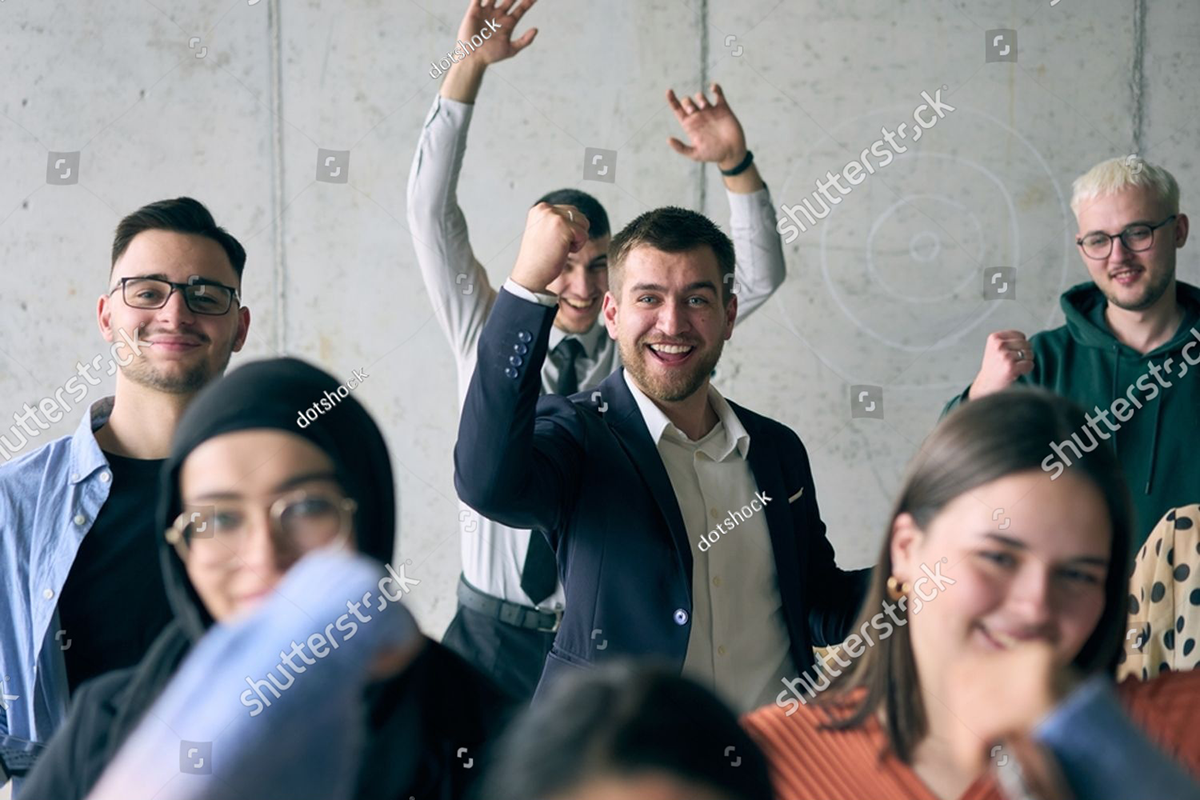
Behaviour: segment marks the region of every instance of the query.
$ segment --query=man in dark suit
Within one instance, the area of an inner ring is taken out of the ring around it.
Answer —
[[[812,647],[839,643],[850,628],[866,587],[868,571],[840,571],[819,516],[807,454],[794,431],[726,401],[709,382],[736,319],[737,301],[730,288],[735,262],[731,240],[704,216],[675,207],[642,214],[612,240],[603,315],[609,336],[618,342],[623,367],[588,394],[538,397],[539,376],[558,299],[545,291],[560,273],[568,256],[588,243],[588,222],[577,208],[540,203],[531,210],[516,265],[480,335],[477,366],[467,392],[455,454],[456,486],[462,500],[482,514],[508,525],[543,530],[554,550],[567,596],[566,610],[538,690],[560,673],[618,655],[657,657],[713,689],[741,711],[772,701],[782,679],[812,666]]]

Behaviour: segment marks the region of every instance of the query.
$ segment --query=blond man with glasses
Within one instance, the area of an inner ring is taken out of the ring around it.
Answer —
[[[996,331],[988,336],[980,369],[970,386],[948,404],[945,411],[1018,382],[1043,386],[1072,399],[1088,411],[1087,423],[1065,440],[1048,443],[1043,469],[1051,480],[1101,446],[1115,448],[1133,495],[1135,512],[1133,546],[1140,547],[1161,517],[1170,509],[1193,502],[1200,474],[1191,457],[1200,441],[1200,343],[1200,289],[1176,279],[1176,254],[1187,242],[1190,218],[1180,211],[1180,188],[1170,172],[1133,155],[1102,161],[1074,182],[1071,206],[1079,226],[1073,239],[1091,280],[1068,289],[1059,299],[1067,324],[1029,337],[1019,330]]]

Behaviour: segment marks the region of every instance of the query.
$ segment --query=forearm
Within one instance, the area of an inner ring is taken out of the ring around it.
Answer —
[[[738,194],[749,194],[764,188],[765,184],[761,177],[756,165],[752,163],[746,170],[739,174],[734,176],[723,175],[723,181],[728,191]],[[726,170],[734,168],[741,162],[742,158],[718,164],[719,169]]]
[[[1149,741],[1121,709],[1106,678],[1097,676],[1082,684],[1035,729],[1033,736],[1053,751],[1077,800],[1101,800],[1136,797],[1200,798],[1200,787],[1167,755]]]
[[[758,181],[759,189],[745,194],[730,189],[727,194],[730,210],[730,230],[736,258],[736,290],[738,294],[738,322],[742,322],[762,306],[785,281],[787,274],[782,241],[776,226],[776,212],[767,188]]]
[[[457,201],[457,184],[464,156],[473,106],[438,96],[429,111],[413,160],[407,190],[407,219],[421,276],[440,326],[460,359],[473,349],[495,294],[471,247],[466,219]]]
[[[541,459],[535,445],[535,425],[541,382],[541,368],[547,355],[549,334],[556,307],[523,298],[506,287],[498,295],[494,309],[480,336],[477,364],[464,401],[454,453],[455,485],[461,500],[485,516],[513,527],[553,527],[558,476],[554,466]]]
[[[474,104],[481,86],[486,66],[481,60],[464,59],[453,64],[445,75],[439,94],[443,97],[465,103]]]

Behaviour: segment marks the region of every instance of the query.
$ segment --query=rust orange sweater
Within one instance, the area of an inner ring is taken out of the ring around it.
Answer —
[[[768,757],[777,800],[939,800],[911,768],[886,749],[886,734],[875,718],[858,728],[839,731],[822,728],[827,716],[810,705],[800,706],[789,718],[781,707],[771,705],[745,715],[741,721]],[[1154,742],[1200,779],[1200,672],[1167,673],[1149,682],[1126,680],[1117,687],[1117,693],[1130,716]],[[982,774],[958,800],[1003,800],[995,779],[991,772]]]

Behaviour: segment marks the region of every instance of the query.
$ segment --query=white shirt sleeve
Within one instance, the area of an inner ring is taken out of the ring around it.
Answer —
[[[473,106],[437,95],[425,122],[412,163],[407,190],[407,220],[422,277],[437,319],[460,362],[474,352],[479,335],[496,294],[483,267],[474,255],[470,244],[466,220],[457,202],[457,184],[466,146],[466,142]]]
[[[735,286],[739,304],[737,321],[741,322],[765,303],[786,278],[786,269],[781,238],[776,228],[777,218],[768,190],[765,186],[757,192],[742,194],[727,191],[731,211],[730,224],[736,259]]]
[[[504,283],[503,288],[510,293],[520,298],[546,306],[554,306],[558,304],[558,296],[548,293],[535,293],[518,284],[509,277]]]

